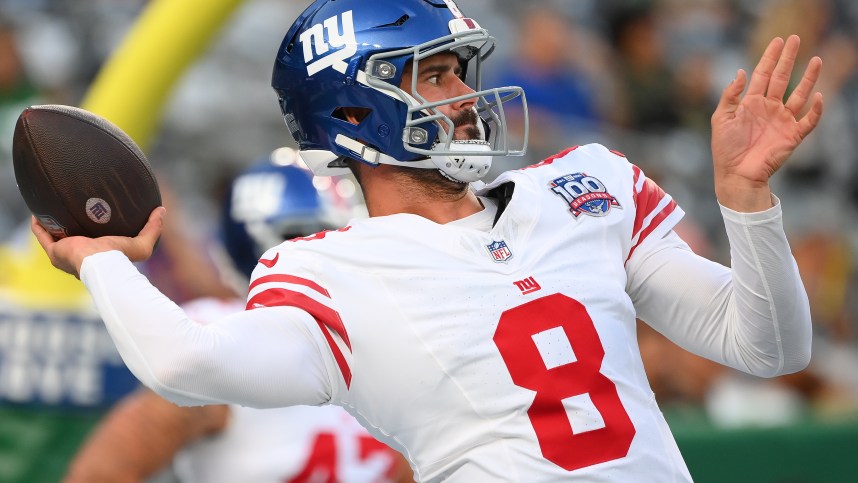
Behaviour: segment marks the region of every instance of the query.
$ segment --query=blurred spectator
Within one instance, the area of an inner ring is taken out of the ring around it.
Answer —
[[[22,110],[27,106],[38,103],[40,97],[38,88],[31,80],[26,71],[20,54],[15,30],[9,21],[0,14],[0,237],[11,232],[18,223],[26,217],[27,210],[18,192],[12,169],[11,147],[15,123]]]
[[[618,80],[618,102],[613,111],[614,122],[623,127],[647,133],[658,133],[677,126],[681,120],[675,97],[676,87],[675,77],[667,61],[663,33],[660,28],[657,6],[649,2],[636,2],[628,5],[622,5],[609,9],[608,26],[610,40],[616,54],[615,75]]]
[[[856,258],[847,238],[835,229],[812,231],[794,236],[792,241],[793,251],[810,300],[815,332],[814,358],[808,371],[822,380],[816,390],[806,393],[815,409],[824,414],[839,414],[858,411],[858,345],[855,307],[850,300],[856,293]]]
[[[515,85],[523,87],[527,98],[530,125],[528,159],[535,162],[554,154],[566,146],[558,144],[557,138],[568,142],[570,133],[574,138],[584,141],[589,133],[597,129],[602,120],[593,83],[588,73],[582,67],[580,57],[596,53],[584,51],[585,33],[576,31],[575,25],[558,10],[538,4],[528,9],[521,20],[514,52],[508,63],[504,63],[497,78],[487,84],[494,86],[504,86]],[[521,113],[507,112],[516,121],[509,124],[520,133],[522,129]]]
[[[37,89],[30,81],[26,75],[19,52],[14,32],[10,24],[0,17],[0,99],[3,103],[20,102],[29,100],[37,96]]]
[[[800,34],[802,45],[797,62],[807,61],[812,55],[821,55],[826,61],[819,82],[819,90],[826,96],[826,117],[819,125],[814,137],[797,149],[784,169],[780,182],[781,189],[790,191],[785,195],[803,200],[797,210],[792,210],[789,228],[812,229],[815,223],[828,222],[830,228],[837,228],[829,207],[839,206],[849,209],[847,196],[852,188],[850,184],[858,171],[858,147],[855,140],[855,113],[850,113],[844,89],[850,81],[855,80],[858,63],[858,46],[853,32],[839,29],[836,22],[840,13],[837,5],[829,0],[780,0],[766,2],[758,23],[751,37],[749,58],[755,58],[762,50],[765,36]]]
[[[846,239],[832,231],[815,231],[796,238],[792,241],[793,252],[804,282],[810,300],[814,324],[819,335],[840,341],[854,342],[856,338],[855,314],[850,313],[848,300],[855,270],[855,260]]]

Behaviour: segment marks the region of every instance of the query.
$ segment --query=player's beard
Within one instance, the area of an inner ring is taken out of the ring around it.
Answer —
[[[423,191],[433,196],[448,201],[453,201],[459,199],[465,195],[468,189],[468,184],[455,181],[448,178],[442,174],[440,170],[397,166],[397,169],[403,176],[405,184],[409,185],[413,191]]]
[[[390,166],[402,175],[404,183],[410,186],[413,191],[424,191],[435,197],[448,201],[452,201],[462,198],[467,192],[469,184],[453,180],[442,174],[440,170],[400,166]],[[458,140],[477,140],[482,138],[482,134],[476,124],[481,121],[475,109],[462,110],[456,117],[451,119],[454,125],[454,138]],[[354,160],[349,160],[348,163],[359,184],[361,184],[361,177]]]
[[[402,167],[401,171],[409,181],[413,181],[415,189],[425,189],[433,195],[448,201],[452,201],[463,197],[467,192],[469,184],[450,179],[439,170],[418,168]],[[478,140],[483,137],[476,124],[481,121],[475,109],[465,109],[452,119],[454,126],[454,140]]]
[[[451,119],[455,127],[454,134],[454,139],[459,140],[479,140],[483,138],[482,134],[476,124],[481,121],[475,109],[472,108],[461,111],[456,117]]]

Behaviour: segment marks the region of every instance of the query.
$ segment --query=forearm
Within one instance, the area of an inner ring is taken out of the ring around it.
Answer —
[[[89,437],[70,464],[64,483],[140,482],[166,468],[181,448],[198,439],[223,430],[228,418],[228,406],[221,405],[180,408],[148,390],[140,390],[128,396],[112,410]]]
[[[138,379],[160,395],[178,404],[193,405],[231,402],[254,407],[273,407],[294,404],[322,404],[330,399],[330,375],[327,364],[335,364],[324,359],[318,345],[325,344],[320,333],[311,331],[313,319],[305,312],[289,307],[273,307],[229,315],[210,325],[201,325],[188,318],[183,310],[153,287],[120,252],[106,252],[88,257],[83,263],[81,278],[90,292],[114,342],[125,363]]]
[[[726,227],[731,247],[732,270],[698,256],[677,245],[649,253],[645,259],[639,260],[630,277],[631,293],[640,317],[672,340],[690,351],[737,369],[760,376],[772,376],[802,370],[809,362],[811,335],[809,303],[781,225],[780,206],[761,213],[740,215],[724,209]]]
[[[764,349],[759,356],[767,360],[759,360],[758,365],[766,365],[775,371],[771,375],[796,372],[806,367],[810,360],[811,340],[811,323],[809,301],[782,225],[781,207],[779,203],[771,209],[761,213],[739,213],[722,208],[731,249],[732,283],[736,308],[738,329],[735,336]],[[749,366],[757,354],[752,352],[747,354]]]

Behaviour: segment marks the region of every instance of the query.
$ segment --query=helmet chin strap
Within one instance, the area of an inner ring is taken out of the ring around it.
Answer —
[[[479,180],[487,174],[492,164],[492,156],[467,153],[478,153],[492,151],[488,141],[476,140],[455,140],[450,143],[450,148],[455,147],[457,154],[443,155],[434,155],[430,157],[435,166],[446,176],[458,182],[469,183]]]
[[[478,138],[471,140],[451,140],[449,148],[445,147],[447,152],[454,150],[455,154],[432,155],[431,159],[435,165],[445,176],[454,181],[465,183],[477,181],[486,175],[491,166],[493,157],[488,155],[469,155],[469,153],[491,152],[491,145],[487,142],[486,130],[483,120],[477,115],[476,127],[479,133]],[[431,150],[435,150],[443,144],[439,142]],[[445,132],[444,137],[448,136]]]
[[[371,165],[383,164],[426,169],[438,169],[451,180],[463,183],[470,183],[480,179],[486,175],[492,164],[492,156],[488,156],[479,154],[469,155],[469,153],[478,153],[492,151],[488,141],[478,140],[452,140],[449,145],[457,150],[455,154],[434,155],[427,159],[411,161],[400,161],[390,156],[380,152],[358,141],[338,133],[335,139],[336,143],[354,153],[355,157]]]

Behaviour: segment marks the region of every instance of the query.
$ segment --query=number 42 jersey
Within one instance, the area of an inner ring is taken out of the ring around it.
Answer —
[[[483,228],[465,223],[439,224],[415,215],[403,214],[359,220],[344,229],[289,241],[267,252],[254,273],[247,307],[296,306],[314,316],[309,328],[325,361],[331,403],[345,407],[380,440],[405,453],[420,481],[690,481],[690,476],[648,384],[636,340],[636,309],[628,292],[630,262],[662,244],[683,214],[672,199],[621,155],[596,144],[569,149],[537,165],[504,174],[480,191],[489,221]],[[513,191],[495,223],[492,194],[502,189]]]

